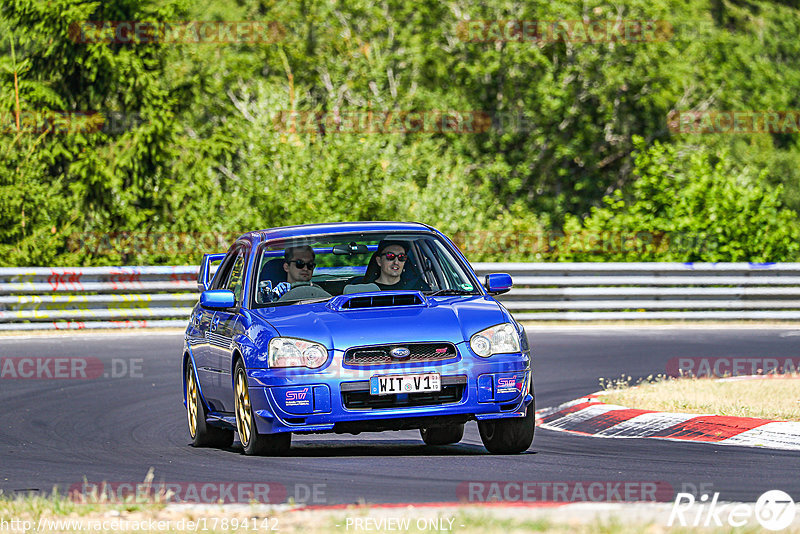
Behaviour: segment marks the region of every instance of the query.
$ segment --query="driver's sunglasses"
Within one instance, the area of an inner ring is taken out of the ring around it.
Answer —
[[[311,270],[315,269],[316,263],[312,261],[310,262],[306,262],[303,260],[292,260],[286,263],[295,263],[295,264],[298,269],[302,269],[307,268]]]
[[[408,256],[407,255],[403,253],[397,254],[390,252],[386,252],[388,253],[382,254],[385,256],[387,260],[392,261],[396,259],[400,262],[404,262],[406,261]]]

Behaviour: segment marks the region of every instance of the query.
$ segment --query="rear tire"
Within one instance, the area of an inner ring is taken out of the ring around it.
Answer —
[[[479,421],[478,427],[482,442],[487,450],[493,454],[517,454],[526,451],[532,444],[535,426],[535,396],[527,408],[526,415],[521,418],[515,418]],[[530,392],[533,397],[533,387],[531,383]]]
[[[452,425],[420,428],[420,433],[423,441],[428,445],[446,445],[460,442],[463,438],[464,432],[464,423]]]
[[[189,361],[187,367],[185,383],[185,394],[189,431],[193,446],[200,447],[228,448],[232,445],[234,438],[234,431],[208,425],[206,421],[207,411],[200,395],[193,364]]]
[[[259,434],[257,430],[250,400],[247,376],[244,365],[241,359],[235,364],[234,377],[235,411],[237,427],[241,444],[246,455],[278,455],[286,453],[289,449],[291,444],[291,433]]]

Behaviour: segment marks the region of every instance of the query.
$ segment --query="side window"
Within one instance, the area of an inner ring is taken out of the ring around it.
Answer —
[[[233,264],[232,268],[225,287],[233,292],[235,297],[235,301],[237,305],[241,303],[241,299],[244,277],[244,256],[242,251],[240,250],[236,259]]]
[[[245,260],[245,247],[240,244],[231,250],[224,259],[217,272],[213,280],[212,289],[228,289],[234,292],[237,305],[241,303],[243,291]]]
[[[229,252],[222,261],[217,270],[212,281],[212,289],[225,289],[236,257],[241,254],[241,247],[239,247]]]
[[[420,251],[420,262],[423,275],[428,282],[431,288],[435,290],[447,287],[444,274],[441,267],[440,260],[432,243],[426,240],[421,240],[418,242]]]

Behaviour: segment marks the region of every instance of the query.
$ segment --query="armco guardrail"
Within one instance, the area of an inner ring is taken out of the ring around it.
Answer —
[[[75,329],[157,327],[185,327],[192,308],[198,298],[196,281],[198,266],[171,266],[167,267],[85,267],[63,268],[0,268],[0,330]]]
[[[608,320],[653,319],[686,320],[800,320],[800,263],[588,263],[476,263],[472,265],[480,275],[490,272],[509,272],[514,280],[514,289],[500,298],[518,320]]]
[[[762,264],[740,263],[476,263],[472,265],[481,277],[490,272],[507,272],[513,275],[515,288],[500,298],[519,320],[624,320],[629,319],[800,320],[800,263]],[[197,300],[196,266],[168,267],[12,268],[0,268],[0,330],[72,329],[146,327],[184,327],[192,307]]]

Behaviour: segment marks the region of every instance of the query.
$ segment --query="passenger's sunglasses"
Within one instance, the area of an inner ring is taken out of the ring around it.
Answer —
[[[306,262],[303,260],[292,260],[286,263],[295,263],[295,264],[298,269],[302,269],[307,268],[311,270],[315,269],[316,263],[312,261],[310,262]]]
[[[396,259],[400,262],[404,262],[406,261],[408,256],[407,255],[403,253],[397,254],[390,252],[386,253],[382,255],[385,256],[387,260],[392,261]]]

